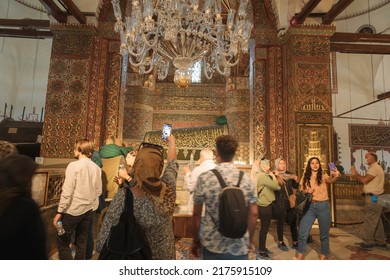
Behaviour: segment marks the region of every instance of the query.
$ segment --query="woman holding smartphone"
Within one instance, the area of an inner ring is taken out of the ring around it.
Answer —
[[[303,260],[306,252],[307,239],[310,233],[310,231],[315,220],[318,219],[320,234],[321,247],[320,256],[320,260],[326,260],[329,253],[329,234],[331,222],[331,215],[329,199],[326,183],[334,183],[340,175],[340,172],[335,167],[330,170],[330,176],[325,173],[323,174],[319,158],[315,157],[311,157],[308,161],[304,174],[299,184],[300,191],[312,194],[313,196],[311,204],[307,212],[303,216],[299,224],[298,245],[296,259]]]

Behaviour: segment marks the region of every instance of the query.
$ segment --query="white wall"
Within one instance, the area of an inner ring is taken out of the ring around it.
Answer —
[[[6,103],[7,109],[6,117],[10,116],[11,104],[13,107],[12,119],[18,120],[21,118],[24,107],[25,109],[24,119],[26,119],[35,107],[38,120],[39,121],[41,117],[41,110],[45,105],[50,58],[51,53],[52,39],[45,39],[43,40],[0,37],[0,82],[1,86],[0,97],[0,122],[3,118]],[[20,19],[27,18],[48,20],[47,15],[36,10],[24,6],[12,0],[2,0],[0,3],[0,18]]]
[[[338,94],[332,95],[333,113],[334,116],[338,115],[373,101],[377,100],[377,95],[385,92],[390,91],[390,55],[348,54],[337,53],[337,68]],[[351,150],[349,147],[349,139],[348,124],[378,124],[380,118],[390,125],[390,100],[386,99],[367,106],[342,116],[347,119],[333,118],[335,130],[340,138],[340,160],[348,173],[351,163]],[[356,32],[363,24],[370,24],[375,28],[377,33],[390,34],[390,13],[390,4],[379,9],[357,17],[340,21],[336,21],[336,32]],[[356,0],[340,16],[353,13],[352,12],[367,10],[368,4],[367,0]],[[355,165],[359,170],[366,150],[358,150],[353,155],[356,159]],[[390,167],[390,157],[389,153],[379,150],[378,155],[379,160],[388,162]],[[370,8],[379,1],[369,0]]]

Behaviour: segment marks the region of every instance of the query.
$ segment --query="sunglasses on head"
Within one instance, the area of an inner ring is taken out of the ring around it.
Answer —
[[[156,149],[160,151],[162,154],[164,149],[163,147],[159,145],[146,142],[142,142],[139,147],[138,150],[138,151],[143,148],[147,147]]]

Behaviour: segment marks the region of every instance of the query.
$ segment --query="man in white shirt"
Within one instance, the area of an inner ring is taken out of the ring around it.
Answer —
[[[200,174],[206,171],[213,169],[216,165],[214,161],[214,155],[212,149],[202,149],[200,153],[200,157],[198,161],[199,166],[195,167],[192,172],[188,166],[182,167],[185,173],[184,180],[184,189],[190,193],[188,204],[188,212],[192,214],[193,210],[193,204],[194,206],[193,198],[197,179]],[[204,211],[203,209],[202,217],[204,217]]]
[[[66,168],[65,179],[62,189],[61,196],[56,215],[53,220],[54,227],[60,219],[66,232],[62,235],[59,235],[57,239],[57,247],[59,255],[59,259],[73,259],[71,253],[69,246],[71,241],[72,234],[75,233],[76,245],[76,250],[75,259],[80,260],[86,258],[86,251],[88,231],[88,227],[94,211],[97,209],[99,202],[99,197],[102,191],[101,169],[91,159],[94,150],[93,143],[86,139],[77,140],[74,147],[74,155],[78,160],[70,163]]]

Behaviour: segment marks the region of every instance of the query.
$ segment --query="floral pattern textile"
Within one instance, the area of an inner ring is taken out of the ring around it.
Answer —
[[[146,236],[152,251],[152,255],[153,259],[175,259],[175,243],[173,229],[172,214],[163,214],[147,196],[143,196],[141,197],[134,197],[134,214],[138,222],[145,231]],[[108,237],[111,226],[116,225],[118,222],[124,206],[125,196],[124,188],[120,188],[110,204],[98,235],[96,246],[97,251],[100,251]],[[169,162],[161,178],[164,183],[175,193],[176,189],[176,179],[179,166],[176,160]]]

